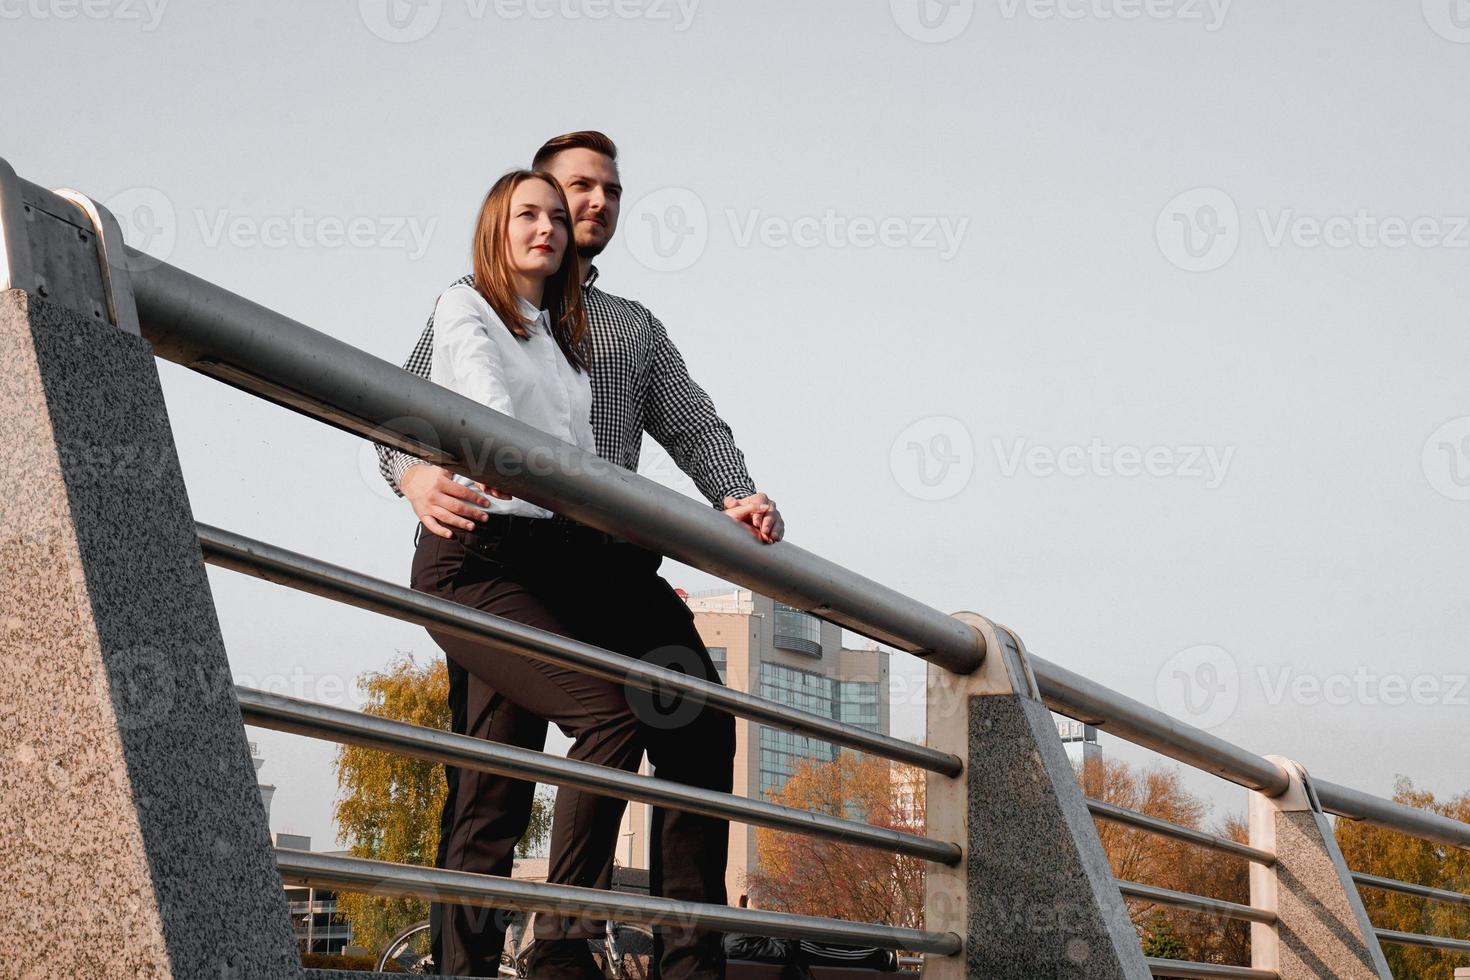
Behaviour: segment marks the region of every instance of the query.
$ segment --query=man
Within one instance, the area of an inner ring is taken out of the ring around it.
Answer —
[[[781,540],[785,526],[773,500],[754,490],[741,453],[706,393],[695,383],[661,323],[641,304],[601,291],[592,262],[615,234],[621,197],[614,143],[601,133],[586,131],[555,137],[540,148],[532,168],[551,172],[568,196],[592,344],[592,425],[599,456],[636,471],[644,430],[659,441],[711,502],[765,544]],[[533,787],[526,782],[446,766],[449,790],[441,823],[438,866],[508,876],[514,847],[528,821]],[[650,879],[652,893],[685,900],[723,903],[728,834],[726,821],[655,807],[653,815]],[[473,529],[482,512],[473,506],[477,493],[453,480],[449,471],[379,446],[380,468],[394,489],[409,499],[425,530],[447,538],[451,528]],[[547,722],[525,713],[449,658],[451,725],[456,732],[536,748],[543,745]],[[502,916],[482,910],[434,904],[431,916],[435,961],[441,974],[495,976],[505,928]],[[663,739],[659,758],[648,752],[659,777],[726,792],[732,787],[733,721],[707,710],[698,730],[709,745],[670,749],[678,740]],[[610,631],[603,645],[638,658],[676,647],[694,655],[693,670],[716,682],[718,677],[687,613],[677,602],[641,605],[638,631]],[[667,935],[656,929],[655,950],[665,978],[723,976],[723,957],[718,935]],[[427,378],[433,338],[432,317],[405,368]],[[652,579],[646,594],[662,597],[672,592],[656,574],[657,560],[628,571]],[[638,582],[619,584],[635,596]]]

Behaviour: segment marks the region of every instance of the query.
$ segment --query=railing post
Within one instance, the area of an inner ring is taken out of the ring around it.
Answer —
[[[1013,633],[971,612],[955,615],[981,632],[988,656],[972,675],[956,675],[931,664],[928,671],[927,744],[960,755],[966,769],[957,779],[930,772],[925,789],[928,834],[961,843],[966,859],[955,867],[931,865],[926,872],[926,930],[953,931],[966,940],[962,958],[926,958],[925,980],[952,980],[959,977],[1031,980],[1145,980],[1151,975],[1076,777],[1026,662],[1025,647]]]
[[[1275,854],[1274,865],[1252,863],[1250,870],[1251,905],[1277,914],[1275,925],[1251,923],[1252,966],[1277,972],[1282,980],[1311,980],[1327,976],[1343,980],[1393,980],[1387,964],[1326,815],[1303,768],[1290,760],[1268,755],[1291,776],[1287,792],[1273,798],[1254,791],[1249,794],[1250,845]]]
[[[0,828],[0,921],[9,922],[22,974],[102,980],[115,977],[289,978],[301,975],[279,876],[272,861],[266,824],[151,348],[139,335],[122,268],[106,268],[107,241],[117,246],[115,222],[100,208],[26,184],[0,160],[0,363],[0,429],[5,481],[0,513],[0,553],[6,573],[0,599]]]

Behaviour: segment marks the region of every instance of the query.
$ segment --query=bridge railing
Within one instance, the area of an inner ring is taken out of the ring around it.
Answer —
[[[44,442],[44,467],[24,474],[35,492],[7,499],[7,529],[33,519],[49,529],[37,543],[57,566],[31,585],[85,598],[84,628],[57,635],[53,648],[107,679],[85,700],[92,724],[56,727],[58,741],[114,738],[120,820],[148,876],[113,878],[111,887],[148,895],[126,941],[183,975],[204,952],[175,919],[233,924],[231,968],[255,976],[254,964],[285,962],[279,892],[280,881],[533,911],[556,910],[648,923],[893,946],[926,954],[925,976],[1296,977],[1326,967],[1336,976],[1386,976],[1379,940],[1462,948],[1463,940],[1375,932],[1353,887],[1386,885],[1350,876],[1332,839],[1326,813],[1372,822],[1444,844],[1470,848],[1470,826],[1310,777],[1290,760],[1259,756],[1027,652],[1017,633],[972,613],[948,615],[787,542],[765,547],[709,508],[126,245],[108,211],[76,192],[47,190],[20,178],[0,160],[0,226],[4,243],[5,343],[15,357],[6,403]],[[173,361],[302,414],[413,454],[928,660],[930,697],[926,746],[902,741],[505,620],[223,530],[192,523],[150,355]],[[201,781],[253,786],[253,772],[240,771],[241,722],[874,847],[927,861],[925,929],[746,910],[276,849],[273,876],[260,874],[262,813],[226,814],[201,797]],[[231,685],[200,560],[333,600],[663,694],[681,694],[733,714],[925,769],[928,775],[926,836],[692,787]],[[1050,717],[1055,710],[1251,790],[1251,843],[1244,845],[1083,797]],[[1097,816],[1251,861],[1252,902],[1246,905],[1114,879],[1092,821]],[[1251,921],[1252,967],[1145,960],[1123,899],[1127,897]],[[181,691],[190,672],[216,679],[204,698],[178,697],[139,725],[120,715],[140,655],[116,636],[138,609],[156,609],[153,673]],[[93,440],[135,440],[167,462],[154,487],[92,487],[60,443],[73,431]],[[241,893],[201,887],[169,849],[209,859],[181,825],[187,804],[217,855],[230,852]],[[73,861],[77,842],[63,832],[60,847],[15,863],[7,874],[41,875],[50,863]],[[0,814],[21,822],[21,805],[70,806],[76,802],[39,781]],[[65,704],[6,703],[10,718],[52,727]],[[130,418],[100,417],[87,406],[105,395]],[[209,748],[200,759],[177,752],[184,731]],[[16,587],[16,622],[32,622]],[[45,492],[68,500],[65,514],[48,504]],[[30,457],[11,455],[17,474]]]

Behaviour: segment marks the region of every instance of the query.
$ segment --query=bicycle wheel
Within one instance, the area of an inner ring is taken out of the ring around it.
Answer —
[[[410,926],[393,938],[384,948],[378,958],[375,969],[379,972],[391,971],[419,975],[429,975],[434,972],[429,947],[429,922],[421,921]]]
[[[613,926],[612,947],[612,962],[603,961],[604,975],[612,980],[647,980],[653,974],[653,935],[646,927],[619,923]]]

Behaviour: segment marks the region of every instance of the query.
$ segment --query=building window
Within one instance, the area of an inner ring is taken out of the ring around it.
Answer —
[[[773,643],[777,648],[819,657],[822,652],[820,638],[820,619],[781,602],[774,602],[774,615]]]
[[[837,683],[839,688],[836,704],[838,720],[874,731],[879,731],[879,692],[877,683],[862,681],[842,681]]]
[[[831,761],[836,755],[835,747],[828,742],[803,735],[761,725],[759,729],[759,755],[760,793],[781,792],[797,763],[802,760]],[[834,717],[834,690],[836,682],[822,675],[764,661],[760,670],[760,692],[761,696],[798,709],[826,717]]]

